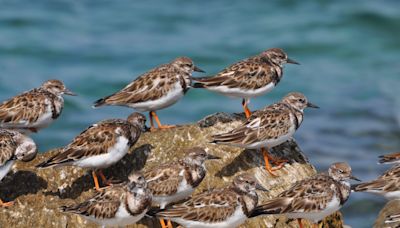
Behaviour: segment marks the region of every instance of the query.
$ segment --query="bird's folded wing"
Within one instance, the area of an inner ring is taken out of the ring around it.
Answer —
[[[163,217],[178,217],[182,219],[213,223],[222,221],[226,218],[231,216],[240,205],[238,201],[237,195],[232,192],[228,190],[216,190],[214,191],[208,192],[195,196],[191,199],[182,204],[178,205],[174,205],[173,207],[159,213],[158,212],[158,216]]]

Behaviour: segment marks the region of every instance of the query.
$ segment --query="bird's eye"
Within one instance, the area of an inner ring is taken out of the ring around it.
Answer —
[[[301,99],[298,100],[303,103],[305,102],[305,100],[301,98]]]

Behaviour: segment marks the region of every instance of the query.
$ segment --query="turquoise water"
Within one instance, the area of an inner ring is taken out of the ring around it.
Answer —
[[[124,0],[116,1],[36,1],[0,0],[0,101],[38,85],[51,77],[62,79],[70,89],[78,93],[79,97],[66,97],[66,107],[61,117],[50,127],[33,136],[42,151],[69,143],[71,138],[93,122],[112,117],[124,117],[130,113],[130,109],[119,107],[107,107],[95,110],[91,108],[92,102],[121,88],[138,75],[159,64],[165,63],[180,55],[191,56],[196,64],[211,74],[216,73],[227,65],[271,47],[283,47],[292,58],[300,62],[301,66],[291,65],[286,67],[283,80],[272,93],[252,100],[250,107],[256,109],[278,100],[287,93],[294,90],[304,92],[311,101],[321,106],[320,110],[306,110],[305,122],[295,136],[313,164],[321,170],[326,169],[333,161],[348,161],[352,166],[356,175],[365,180],[372,179],[388,167],[376,165],[376,157],[381,154],[400,150],[399,128],[400,112],[400,99],[398,95],[400,68],[400,1],[389,1],[235,1],[161,1],[148,3]],[[191,90],[178,104],[159,112],[161,121],[167,123],[180,123],[193,122],[208,114],[220,111],[231,112],[241,112],[240,100],[227,98],[204,90]],[[364,194],[353,194],[344,209],[346,223],[355,227],[370,227],[384,202],[382,198]]]

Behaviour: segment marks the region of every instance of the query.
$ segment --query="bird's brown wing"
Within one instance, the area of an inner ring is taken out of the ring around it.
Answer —
[[[183,181],[183,177],[179,173],[183,168],[180,164],[176,163],[172,163],[166,165],[158,166],[144,173],[144,175],[147,182],[148,190],[149,188],[154,196],[162,196],[171,195],[176,193],[181,182]]]
[[[75,137],[73,141],[62,150],[43,163],[42,163],[37,166],[42,168],[51,166],[60,165],[71,162],[76,161],[82,158],[89,157],[102,154],[107,153],[109,148],[113,146],[122,132],[118,132],[118,131],[113,125],[109,124],[103,124],[99,123],[91,126],[76,137]]]
[[[68,207],[63,207],[60,209],[64,212],[76,214],[93,217],[99,219],[114,218],[119,208],[121,203],[121,199],[125,194],[122,188],[109,188],[102,191],[98,193],[91,199],[77,205]]]
[[[52,102],[46,95],[46,94],[37,89],[18,95],[0,104],[0,126],[4,127],[15,128],[29,128],[34,123],[43,115],[49,111],[47,107],[51,107]]]
[[[266,108],[263,110],[258,111],[251,116],[250,120],[233,130],[229,132],[213,136],[213,142],[218,143],[228,144],[232,144],[249,145],[261,141],[278,138],[278,137],[289,133],[290,128],[293,127],[291,120],[291,110],[285,107],[280,104],[276,104]]]
[[[213,223],[218,222],[222,222],[225,218],[230,216],[234,213],[238,206],[240,206],[238,197],[232,190],[228,189],[220,189],[200,194],[187,201],[184,203],[176,205],[157,214],[159,215],[157,216],[169,218],[179,217],[183,219],[190,220]]]
[[[104,104],[111,105],[124,105],[144,102],[158,99],[167,94],[172,88],[179,80],[176,76],[177,74],[168,64],[164,64],[146,73],[141,75],[121,90],[111,95],[96,101],[95,106],[100,106]]]
[[[15,151],[16,150],[17,146],[16,142],[14,141],[13,134],[10,132],[6,130],[0,130],[0,166],[2,166],[7,162],[12,159],[13,159]]]

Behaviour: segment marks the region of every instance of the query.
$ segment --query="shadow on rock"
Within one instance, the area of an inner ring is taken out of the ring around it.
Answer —
[[[261,150],[252,150],[246,149],[239,155],[230,163],[224,167],[218,172],[217,171],[216,176],[221,177],[226,177],[233,176],[239,171],[245,171],[258,166],[265,166],[263,156]],[[293,139],[284,143],[269,150],[270,155],[274,157],[279,160],[287,160],[289,164],[296,163],[308,163],[307,159],[301,151],[294,139]]]
[[[109,179],[116,183],[127,180],[128,175],[133,171],[140,170],[145,166],[148,156],[153,148],[150,144],[146,144],[137,148],[123,157],[119,162],[112,166],[108,168],[103,170],[104,175]],[[76,179],[71,185],[56,192],[45,192],[44,195],[52,195],[57,196],[63,199],[69,198],[74,199],[78,197],[84,192],[94,188],[94,184],[90,169],[88,173]],[[99,177],[100,186],[104,186],[104,185]]]
[[[117,181],[125,181],[131,172],[135,171],[139,171],[143,169],[147,161],[148,157],[150,153],[153,148],[153,146],[149,144],[144,144],[126,155],[117,163],[111,167],[105,170],[104,169],[104,173],[107,178],[111,178]]]
[[[6,201],[12,201],[20,196],[30,194],[35,194],[39,191],[47,188],[47,182],[42,178],[36,175],[36,173],[29,171],[21,170],[5,177],[0,184],[0,198]]]

